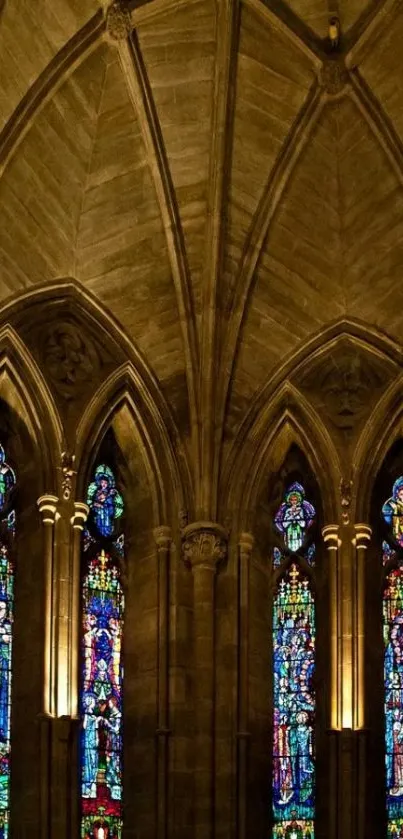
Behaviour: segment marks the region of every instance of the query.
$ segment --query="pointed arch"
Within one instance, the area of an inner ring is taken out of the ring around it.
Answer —
[[[105,345],[110,351],[112,372],[107,371],[107,378],[93,394],[88,404],[83,406],[79,432],[73,436],[78,439],[77,450],[77,462],[95,427],[106,421],[107,410],[102,400],[113,400],[115,410],[119,389],[122,393],[125,389],[133,395],[132,414],[140,417],[140,411],[144,413],[143,420],[137,424],[144,425],[146,436],[149,436],[146,426],[148,421],[152,430],[150,445],[155,447],[159,454],[166,452],[166,479],[170,478],[178,488],[178,499],[183,497],[183,505],[179,509],[187,509],[191,514],[193,507],[193,488],[188,459],[173,419],[156,377],[138,349],[117,321],[94,296],[79,282],[73,278],[67,277],[38,286],[11,300],[0,310],[0,322],[10,322],[16,334],[35,319],[38,312],[48,305],[52,308],[57,305],[88,326],[89,330],[100,334]],[[39,373],[37,366],[30,355],[32,363]],[[84,443],[84,436],[88,435],[88,440]]]
[[[364,428],[356,447],[353,459],[354,471],[360,482],[360,492],[357,496],[356,507],[356,520],[366,522],[370,520],[371,502],[374,487],[379,470],[394,443],[403,436],[403,373],[398,373],[375,407]]]
[[[166,423],[149,391],[133,365],[129,361],[116,370],[101,386],[88,405],[77,430],[77,466],[79,475],[78,492],[82,491],[82,476],[87,473],[90,455],[94,450],[108,427],[118,415],[124,413],[127,419],[127,430],[134,440],[147,472],[152,500],[155,527],[168,520],[168,509],[175,514],[182,510],[191,508],[192,502],[190,477],[180,441],[173,422],[168,415],[168,426]],[[123,448],[127,447],[130,438],[123,439],[122,431],[118,432]]]
[[[60,418],[51,393],[33,357],[17,333],[10,325],[7,324],[0,328],[0,396],[10,407],[25,425],[36,447],[41,451],[42,481],[43,490],[48,492],[56,490],[56,468],[59,464],[60,455],[64,448],[64,434]]]
[[[223,502],[228,510],[237,510],[239,517],[239,530],[250,528],[261,486],[268,471],[276,472],[293,442],[305,453],[312,470],[317,477],[323,502],[326,521],[336,521],[338,505],[337,490],[341,477],[341,467],[338,454],[324,424],[308,402],[294,386],[287,381],[278,391],[273,399],[267,403],[249,427],[245,422],[232,448],[231,455],[226,465]]]

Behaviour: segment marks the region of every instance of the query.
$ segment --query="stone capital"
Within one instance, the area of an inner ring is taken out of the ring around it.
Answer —
[[[220,563],[226,558],[227,552],[227,533],[223,527],[217,523],[207,522],[196,522],[186,526],[182,533],[182,544],[184,559],[191,565],[192,569],[201,568],[205,568],[215,571]]]
[[[159,526],[154,529],[153,533],[158,552],[164,553],[168,551],[170,547],[172,539],[171,528],[167,526]]]
[[[330,524],[322,528],[322,536],[327,550],[332,551],[337,551],[341,544],[341,541],[339,537],[339,525],[335,524]]]
[[[47,494],[40,497],[37,501],[37,505],[40,513],[42,517],[43,524],[48,525],[54,525],[54,524],[58,517],[57,508],[59,500],[55,495]]]
[[[83,530],[87,519],[89,514],[89,507],[83,502],[74,502],[74,513],[71,519],[71,523],[74,529],[79,530]]]
[[[124,0],[114,0],[106,10],[106,23],[108,35],[113,41],[118,42],[127,39],[133,27],[132,25],[130,12],[125,3]]]
[[[372,533],[371,527],[365,524],[360,523],[354,525],[355,536],[352,540],[353,545],[358,549],[367,550],[371,539]]]
[[[249,559],[252,553],[254,544],[254,538],[252,534],[248,532],[241,532],[238,544],[241,558]]]

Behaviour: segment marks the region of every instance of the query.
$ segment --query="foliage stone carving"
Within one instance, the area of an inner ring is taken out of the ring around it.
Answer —
[[[118,41],[126,39],[132,30],[131,17],[129,10],[125,6],[123,0],[115,0],[107,10],[107,31],[112,40]]]
[[[69,400],[82,394],[99,370],[100,364],[98,353],[90,339],[85,336],[74,323],[64,322],[53,327],[47,332],[43,344],[43,354],[46,368],[52,381],[60,395]]]
[[[221,526],[213,523],[206,523],[194,523],[186,527],[183,532],[183,553],[185,560],[193,567],[204,566],[215,568],[226,558],[227,550],[227,544],[226,533]]]

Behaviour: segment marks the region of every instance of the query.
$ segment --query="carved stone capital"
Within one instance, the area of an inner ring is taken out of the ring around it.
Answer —
[[[185,527],[182,533],[182,541],[183,553],[185,560],[191,565],[192,569],[202,567],[215,571],[220,563],[226,558],[227,552],[227,534],[224,528],[220,524],[209,522],[196,522]]]
[[[371,539],[372,533],[371,527],[365,524],[354,524],[355,535],[352,541],[355,547],[359,549],[367,550]]]
[[[326,526],[322,530],[322,534],[327,550],[332,551],[337,551],[341,544],[341,541],[339,537],[339,525],[335,524],[331,524]]]
[[[58,497],[49,494],[41,496],[37,501],[37,505],[40,513],[42,517],[43,524],[48,525],[54,525],[54,524],[58,517],[57,508],[59,500]]]
[[[73,487],[73,483],[76,472],[74,469],[75,455],[64,451],[61,456],[62,482],[63,499],[67,501],[70,500]]]
[[[158,552],[165,553],[169,550],[172,539],[171,528],[167,526],[161,526],[154,529],[153,533],[154,537],[157,547]]]
[[[112,40],[117,41],[125,40],[129,35],[132,29],[131,15],[129,10],[126,6],[124,0],[116,0],[106,9],[106,21],[108,34]]]
[[[349,75],[346,67],[343,61],[339,58],[328,58],[323,64],[320,73],[320,84],[330,96],[337,96],[343,91],[349,80]]]
[[[240,555],[242,559],[249,559],[252,553],[254,544],[254,539],[253,535],[248,532],[242,532],[240,536],[239,543],[239,549]]]
[[[74,529],[83,531],[87,519],[89,514],[89,507],[83,502],[74,502],[74,513],[71,519],[71,523]]]

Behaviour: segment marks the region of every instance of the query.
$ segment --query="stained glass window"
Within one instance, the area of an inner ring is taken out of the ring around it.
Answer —
[[[124,598],[121,582],[121,560],[124,550],[123,534],[117,534],[117,522],[124,510],[123,498],[116,488],[114,475],[109,467],[102,465],[96,469],[94,480],[88,488],[87,500],[91,510],[90,523],[93,532],[88,530],[84,536],[83,552],[85,565],[82,592],[82,667],[80,760],[81,768],[81,839],[122,839],[122,706],[123,668],[121,651],[123,634]]]
[[[386,801],[388,824],[387,839],[397,839],[403,835],[403,557],[401,549],[403,545],[403,477],[399,477],[395,482],[392,489],[392,495],[384,504],[382,508],[383,517],[389,529],[388,537],[390,541],[384,540],[382,544],[382,552],[383,566],[387,565],[383,599],[384,672],[385,747],[386,777]]]
[[[316,511],[312,504],[306,500],[304,488],[298,482],[294,482],[287,488],[284,499],[274,518],[274,524],[276,529],[281,536],[283,542],[282,551],[277,545],[273,550],[273,567],[278,568],[289,553],[301,552],[309,565],[314,566],[315,562],[315,543],[308,543],[309,533],[316,516]]]
[[[10,492],[15,487],[16,479],[14,471],[7,463],[4,449],[0,445],[0,514],[2,518],[0,530],[0,839],[6,839],[9,835],[10,770],[10,756],[11,748],[10,737],[12,670],[12,633],[14,606],[14,569],[12,544],[15,532],[15,511],[10,509]]]
[[[315,556],[314,544],[306,547],[306,532],[314,521],[315,511],[312,505],[305,500],[305,492],[302,485],[293,483],[286,492],[284,501],[275,517],[275,525],[283,535],[286,552],[273,553],[273,563],[276,570],[284,563],[284,570],[277,581],[273,604],[273,772],[272,783],[273,839],[314,839],[315,797],[315,748],[314,744],[315,702],[313,679],[315,664],[315,603],[309,578],[300,565],[298,556],[286,563],[285,559],[305,545],[305,549],[300,554],[310,566],[314,566]]]

